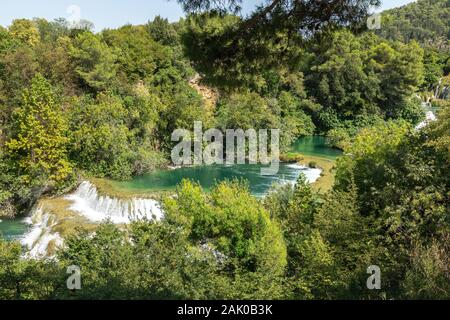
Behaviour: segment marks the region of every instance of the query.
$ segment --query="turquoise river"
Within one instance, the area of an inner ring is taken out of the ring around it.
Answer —
[[[148,174],[136,177],[129,181],[113,182],[118,189],[136,191],[149,191],[172,190],[179,184],[182,179],[187,178],[198,182],[207,190],[211,188],[215,182],[234,178],[247,180],[252,194],[259,197],[264,195],[274,183],[285,182],[289,182],[294,183],[302,172],[311,177],[318,173],[294,164],[280,163],[279,171],[276,175],[264,176],[260,174],[261,165],[252,165],[248,164],[240,165],[220,165],[188,167],[171,170],[157,170]],[[314,136],[301,138],[293,144],[292,151],[301,153],[306,155],[320,157],[328,159],[334,159],[342,153],[338,150],[328,147],[325,142],[325,138],[320,136]],[[8,219],[2,218],[0,224],[0,235],[7,239],[17,239],[28,230],[29,226],[25,223],[24,218]]]

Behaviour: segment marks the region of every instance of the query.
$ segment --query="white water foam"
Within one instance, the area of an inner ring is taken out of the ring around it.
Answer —
[[[48,255],[48,247],[50,242],[54,241],[56,246],[57,247],[62,245],[62,239],[58,233],[53,231],[53,228],[56,224],[55,218],[53,214],[46,213],[40,208],[36,208],[33,213],[32,216],[26,219],[26,223],[32,224],[31,230],[23,236],[20,243],[29,250],[25,253],[25,257],[39,259]]]
[[[135,198],[128,200],[119,199],[106,196],[100,196],[97,191],[96,187],[89,182],[87,181],[81,183],[77,190],[72,194],[64,197],[74,203],[68,209],[79,213],[88,219],[93,222],[100,222],[108,219],[112,222],[118,224],[126,224],[136,220],[145,219],[161,219],[163,215],[158,202],[151,199]]]
[[[296,164],[288,164],[287,166],[291,168],[301,171],[299,172],[304,174],[306,178],[309,183],[313,183],[317,181],[320,177],[322,172],[322,170],[318,168],[310,168],[302,165]],[[297,181],[292,182],[295,184],[296,182]]]
[[[427,111],[426,114],[426,119],[420,123],[415,127],[415,130],[419,130],[425,127],[431,122],[436,120],[437,119],[435,115],[432,111]]]

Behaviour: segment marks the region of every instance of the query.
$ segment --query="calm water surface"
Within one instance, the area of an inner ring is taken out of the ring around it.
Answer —
[[[208,190],[218,181],[235,178],[248,180],[251,193],[259,197],[265,195],[271,186],[275,183],[294,183],[302,172],[311,177],[315,174],[309,169],[301,167],[297,165],[280,163],[279,171],[276,175],[268,176],[261,176],[260,171],[262,165],[222,165],[200,166],[170,170],[157,170],[148,174],[136,177],[130,181],[120,182],[114,182],[116,187],[123,190],[150,191],[173,190],[184,178],[199,182],[204,189]],[[306,155],[321,157],[329,159],[334,159],[340,155],[342,151],[328,147],[325,142],[325,138],[320,136],[313,136],[299,139],[292,145],[292,151],[302,153]],[[13,239],[17,239],[27,231],[29,227],[23,220],[23,218],[11,219],[0,219],[0,236],[9,240]]]

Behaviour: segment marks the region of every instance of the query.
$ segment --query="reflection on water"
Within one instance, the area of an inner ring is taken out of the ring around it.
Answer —
[[[305,155],[320,157],[335,160],[338,156],[342,155],[342,151],[334,148],[329,147],[326,143],[326,138],[322,136],[308,136],[297,140],[292,146],[292,151],[301,153]]]
[[[256,196],[264,196],[274,183],[294,183],[303,172],[311,182],[315,181],[320,175],[320,169],[311,169],[296,165],[281,163],[277,174],[269,176],[262,176],[260,170],[262,165],[253,165],[249,164],[225,166],[223,165],[199,166],[181,168],[173,170],[160,170],[144,175],[137,177],[130,181],[118,182],[114,183],[116,187],[123,190],[150,191],[172,190],[184,179],[189,179],[198,183],[206,190],[210,190],[213,185],[219,181],[237,179],[243,179],[247,180],[252,194]]]

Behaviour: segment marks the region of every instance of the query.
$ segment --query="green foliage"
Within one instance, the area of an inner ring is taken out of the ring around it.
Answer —
[[[259,130],[262,129],[280,129],[281,137],[280,145],[282,150],[287,150],[296,138],[313,134],[315,127],[310,116],[309,116],[302,110],[301,101],[291,93],[286,91],[282,91],[277,99],[265,99],[254,92],[234,93],[227,96],[219,102],[218,107],[216,120],[223,130],[234,128],[240,128],[244,130],[251,129]]]
[[[277,128],[279,125],[276,118],[267,101],[256,93],[244,93],[240,94],[233,94],[220,104],[218,108],[218,121],[222,126],[223,131],[228,128],[239,128],[246,130],[251,128],[256,130],[270,128]]]
[[[6,28],[0,27],[0,53],[2,54],[7,51],[11,49],[13,47],[19,44],[19,40],[14,38]]]
[[[408,42],[415,40],[427,46],[430,46],[442,50],[448,51],[448,37],[450,29],[450,12],[448,0],[419,0],[405,6],[385,11],[382,17],[382,27],[379,34],[388,39]]]
[[[441,277],[429,274],[425,271],[413,277],[413,270],[406,276],[404,267],[413,262],[412,269],[428,268],[422,264],[439,264],[438,258],[430,258],[423,252],[424,257],[418,258],[414,248],[422,252],[421,246],[426,245],[433,239],[441,242],[436,245],[439,247],[444,246],[449,231],[448,214],[448,190],[449,180],[447,174],[449,163],[447,147],[441,148],[426,139],[428,133],[411,133],[406,125],[390,123],[373,129],[364,130],[357,136],[353,145],[345,150],[346,155],[339,160],[336,177],[337,183],[336,187],[340,190],[348,190],[353,182],[357,188],[357,200],[362,215],[374,220],[372,224],[383,253],[378,258],[388,275],[391,294],[396,295],[400,290],[399,279],[405,279],[408,285],[425,277]],[[449,130],[437,130],[449,119],[443,118],[427,130],[441,141],[448,139]],[[430,282],[431,287],[437,282]]]
[[[288,281],[294,297],[320,299],[335,298],[358,299],[376,299],[394,297],[412,299],[446,298],[448,290],[448,270],[446,266],[449,230],[448,174],[449,157],[447,145],[439,142],[448,140],[449,131],[445,129],[449,117],[440,118],[423,132],[414,133],[406,123],[387,123],[361,130],[352,143],[345,147],[345,155],[338,160],[335,189],[322,196],[312,194],[301,179],[295,189],[288,185],[277,187],[263,200],[272,217],[281,226],[288,249]],[[366,268],[371,265],[379,265],[382,271],[382,290],[378,292],[368,291],[365,284],[367,277]]]
[[[364,129],[356,136],[353,143],[349,148],[345,149],[345,155],[338,160],[338,169],[336,173],[337,186],[346,190],[351,185],[353,180],[355,182],[360,194],[363,195],[362,201],[367,207],[374,199],[370,189],[374,185],[383,186],[391,179],[392,175],[391,171],[386,168],[384,160],[395,155],[397,157],[397,147],[403,140],[409,130],[409,126],[405,123],[399,123],[389,122],[376,127]]]
[[[449,100],[442,103],[441,108],[438,113],[438,121],[431,123],[428,129],[429,139],[427,145],[431,146],[443,154],[446,159],[450,159],[450,104]]]
[[[303,136],[310,136],[314,134],[315,130],[315,126],[311,117],[303,109],[302,102],[299,97],[294,95],[291,93],[286,91],[282,91],[277,99],[276,112],[279,117],[281,125],[280,129],[281,131],[282,139],[281,143],[283,148],[288,148],[293,143],[296,138]]]
[[[264,202],[274,220],[280,224],[287,245],[288,261],[287,277],[290,279],[289,283],[291,287],[293,297],[299,299],[324,298],[326,294],[324,289],[332,285],[332,279],[333,258],[327,243],[323,241],[320,234],[312,229],[312,224],[318,204],[317,200],[311,189],[303,176],[301,176],[294,187],[287,185],[276,187],[267,197]]]
[[[19,243],[6,242],[0,238],[0,299],[5,300],[20,300],[24,299],[31,300],[37,300],[53,298],[53,295],[59,274],[59,270],[53,263],[45,261],[27,260],[21,258],[22,249]]]
[[[420,245],[412,250],[411,267],[407,272],[403,284],[403,288],[405,293],[405,297],[411,299],[432,299],[436,300],[443,299],[448,299],[450,294],[450,281],[448,269],[449,254],[448,239],[441,242],[435,241],[427,247]]]
[[[83,32],[76,37],[75,41],[70,53],[75,62],[75,71],[84,83],[94,90],[101,90],[108,89],[113,81],[117,71],[117,67],[116,63],[117,57],[113,50],[106,45],[100,37],[95,35],[90,32]]]
[[[65,248],[58,253],[59,266],[74,265],[80,266],[82,274],[82,289],[73,293],[63,290],[57,292],[57,296],[62,298],[103,299],[228,299],[232,298],[243,299],[278,298],[284,296],[282,284],[282,276],[286,262],[286,255],[284,243],[277,225],[269,219],[268,214],[248,192],[243,185],[236,182],[218,184],[212,194],[206,194],[198,186],[186,181],[179,188],[177,198],[166,198],[164,206],[167,218],[157,222],[142,221],[133,223],[127,228],[122,230],[108,222],[102,224],[91,237],[82,232],[67,239]]]
[[[14,126],[16,129],[13,133],[12,137],[6,144],[7,155],[16,162],[18,172],[22,174],[25,182],[30,183],[34,179],[43,176],[58,183],[67,179],[71,174],[72,168],[67,156],[66,144],[68,140],[66,135],[67,127],[66,119],[62,116],[61,107],[57,102],[51,86],[45,78],[38,74],[33,78],[30,90],[26,90],[23,95],[23,102],[21,106],[15,114],[15,122]]]
[[[1,91],[0,98],[5,105],[5,110],[1,110],[5,117],[9,122],[14,107],[21,103],[22,97],[22,91],[29,86],[39,67],[36,56],[32,48],[27,46],[19,45],[21,46],[10,48],[11,50],[5,51],[1,58],[1,66],[2,70],[0,86],[1,86]]]
[[[194,127],[194,121],[202,121],[204,129],[212,126],[212,121],[211,114],[207,112],[204,101],[203,101],[201,96],[193,89],[185,83],[177,83],[171,87],[171,95],[164,95],[162,99],[167,107],[161,114],[160,125],[160,131],[162,135],[161,141],[165,141],[169,145],[170,136],[173,131],[178,128],[187,129],[192,131]]]
[[[28,45],[33,46],[37,44],[40,40],[40,36],[39,31],[35,24],[31,21],[26,19],[17,19],[12,22],[9,28],[9,32],[11,33],[12,37],[17,39],[23,42]]]
[[[152,38],[156,41],[164,45],[173,46],[177,45],[180,41],[178,32],[177,31],[173,24],[169,23],[167,19],[163,18],[160,16],[156,16],[153,21],[152,21],[147,24],[147,28]]]
[[[116,30],[108,30],[103,33],[103,38],[107,45],[115,49],[117,61],[120,66],[119,72],[124,72],[128,82],[133,83],[139,80],[146,82],[151,82],[154,75],[158,68],[165,67],[164,64],[170,63],[170,49],[159,44],[154,41],[147,30],[143,27],[125,26]],[[111,66],[115,63],[111,60]],[[100,49],[101,53],[106,50]]]
[[[156,128],[156,124],[160,102],[156,97],[147,93],[142,96],[128,96],[123,100],[118,96],[110,94],[99,94],[96,99],[86,97],[73,102],[69,111],[71,126],[71,157],[79,167],[94,175],[111,177],[117,179],[128,179],[133,174],[146,172],[161,164],[163,160],[154,145],[153,135]]]
[[[302,175],[296,185],[277,185],[263,201],[252,197],[244,182],[220,182],[208,193],[197,184],[184,180],[173,197],[163,199],[164,218],[158,221],[140,221],[119,227],[106,221],[92,234],[79,230],[66,240],[55,261],[21,259],[21,244],[0,241],[0,299],[315,299],[448,298],[449,187],[450,155],[449,105],[444,99],[432,102],[440,105],[438,120],[417,132],[411,126],[423,118],[423,110],[415,95],[418,90],[431,90],[448,71],[449,58],[439,40],[448,34],[448,11],[441,1],[422,0],[384,15],[383,37],[408,43],[388,41],[370,32],[355,36],[349,29],[333,30],[334,26],[363,21],[369,1],[346,1],[327,13],[318,1],[275,1],[245,18],[209,10],[224,2],[233,10],[240,1],[182,1],[187,9],[207,10],[173,24],[159,17],[143,26],[129,26],[92,34],[87,23],[80,29],[70,29],[67,20],[15,20],[9,29],[0,28],[0,216],[11,216],[27,211],[43,193],[51,195],[72,183],[73,172],[124,180],[163,165],[171,146],[170,135],[177,128],[192,129],[194,121],[203,121],[203,128],[282,129],[281,148],[287,148],[296,137],[326,132],[330,144],[345,150],[337,163],[336,186],[325,194],[315,193]],[[82,273],[82,289],[71,293],[65,286],[67,265],[80,265]],[[375,292],[366,290],[367,266],[375,264],[382,268],[382,290]],[[217,105],[208,104],[200,87],[210,83],[219,89]],[[198,71],[204,81],[191,87],[188,80]],[[288,154],[286,160],[296,160]]]
[[[33,22],[39,31],[41,42],[56,42],[59,37],[68,36],[70,35],[69,22],[63,18],[56,19],[55,21],[50,22],[45,19],[41,18],[33,18]]]
[[[401,105],[392,110],[392,114],[395,119],[402,119],[407,121],[412,124],[416,125],[421,121],[425,119],[424,109],[421,100],[417,97],[411,97],[406,99],[405,99]]]
[[[425,75],[424,73],[425,80],[423,86],[425,89],[429,89],[438,84],[440,79],[444,74],[443,65],[438,54],[434,51],[430,50],[425,51],[424,59]]]
[[[343,128],[335,128],[327,132],[327,142],[329,145],[339,149],[343,150],[348,146],[351,141],[351,137],[347,129]]]
[[[360,299],[367,295],[365,284],[367,266],[376,263],[380,254],[380,250],[373,239],[373,231],[371,227],[372,222],[370,218],[364,217],[361,213],[357,200],[357,190],[353,184],[346,192],[334,190],[329,192],[323,200],[323,203],[317,211],[314,217],[314,227],[318,230],[325,241],[329,244],[333,253],[334,263],[333,275],[334,285],[327,288],[327,292],[328,296],[336,296],[342,298]]]
[[[184,180],[177,193],[177,199],[166,199],[164,208],[167,219],[186,228],[191,239],[197,243],[209,246],[225,259],[233,269],[242,269],[251,272],[264,273],[270,271],[274,277],[281,275],[286,262],[286,254],[283,240],[277,225],[270,221],[269,215],[259,203],[250,194],[247,188],[238,182],[221,182],[212,190],[210,195],[205,195],[199,186]]]
[[[59,128],[63,131],[70,127],[70,140],[65,140],[64,148],[70,151],[70,160],[74,162],[77,168],[99,176],[107,176],[119,179],[129,178],[134,174],[141,174],[165,163],[164,153],[171,145],[167,142],[172,131],[179,126],[190,128],[196,119],[212,124],[210,112],[205,112],[202,98],[187,84],[187,78],[193,73],[178,43],[166,44],[163,39],[153,40],[149,28],[128,26],[115,30],[106,30],[97,36],[86,30],[69,29],[68,21],[60,20],[49,22],[43,19],[35,19],[32,23],[37,29],[42,40],[31,46],[14,36],[7,30],[1,30],[0,45],[0,104],[5,106],[0,109],[1,143],[16,134],[16,124],[12,122],[14,111],[22,102],[21,95],[23,90],[29,87],[36,74],[40,73],[46,77],[57,94],[64,125]],[[157,28],[169,28],[164,21],[155,20]],[[178,32],[173,25],[169,25],[172,32]]]
[[[79,91],[79,86],[78,76],[75,70],[75,64],[70,54],[72,44],[72,40],[67,36],[61,36],[54,42],[48,42],[42,43],[35,49],[37,62],[39,65],[40,72],[60,91],[66,96],[71,96],[77,94]]]
[[[398,118],[407,112],[402,109],[410,109],[406,100],[419,88],[423,78],[422,50],[417,44],[413,43],[406,45],[398,43],[391,44],[369,33],[359,37],[354,36],[348,31],[341,31],[328,38],[325,38],[324,42],[312,50],[315,56],[311,63],[311,72],[306,78],[306,86],[311,95],[322,105],[328,108],[319,114],[319,120],[323,129],[337,128],[339,120],[352,119],[359,115],[377,115]]]
[[[354,138],[362,129],[380,125],[385,121],[377,115],[373,116],[360,115],[355,117],[355,119],[351,120],[345,120],[343,121],[337,120],[331,124],[336,127],[331,127],[332,129],[327,132],[327,143],[331,146],[343,150],[347,147],[349,147]],[[420,108],[420,117],[422,117],[423,110]],[[416,105],[413,103],[413,112],[415,109]],[[415,115],[414,113],[411,114]]]
[[[304,42],[301,35],[310,35],[335,29],[340,26],[356,25],[364,22],[370,6],[379,4],[378,0],[340,1],[330,1],[325,11],[322,4],[315,1],[303,1],[299,3],[290,1],[272,1],[260,6],[251,14],[244,18],[233,15],[239,10],[240,1],[203,1],[179,0],[187,12],[192,13],[188,18],[187,25],[187,31],[183,36],[188,55],[200,70],[216,85],[224,84],[235,88],[244,85],[264,85],[264,74],[269,70],[274,71],[287,62],[298,63],[298,55]]]

